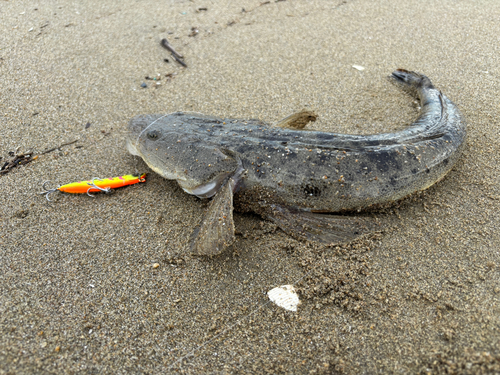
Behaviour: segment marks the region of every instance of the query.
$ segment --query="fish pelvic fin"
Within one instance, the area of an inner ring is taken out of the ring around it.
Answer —
[[[314,112],[304,109],[299,112],[293,114],[277,122],[274,126],[285,128],[289,128],[299,130],[303,129],[309,122],[313,122],[317,120],[317,116]]]
[[[236,183],[233,178],[229,178],[226,183],[222,186],[209,203],[207,210],[200,224],[194,231],[191,246],[191,251],[193,255],[206,256],[214,256],[221,253],[235,241],[235,230],[233,218],[233,193]]]
[[[297,239],[302,240],[314,241],[333,245],[337,245],[350,242],[361,236],[362,236],[381,229],[374,219],[366,217],[357,217],[297,211],[282,206],[272,205],[265,216],[279,226],[284,232]]]

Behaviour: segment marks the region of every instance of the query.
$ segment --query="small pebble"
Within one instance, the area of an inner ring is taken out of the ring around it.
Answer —
[[[141,85],[141,88],[147,88],[147,84],[143,82]]]
[[[155,269],[159,267],[159,264],[157,263],[155,263],[151,266]]]

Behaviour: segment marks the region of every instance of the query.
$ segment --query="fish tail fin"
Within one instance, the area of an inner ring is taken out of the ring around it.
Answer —
[[[392,73],[391,77],[397,82],[410,89],[416,90],[429,89],[435,89],[432,83],[428,77],[422,74],[413,71],[409,71],[402,69],[398,69]]]

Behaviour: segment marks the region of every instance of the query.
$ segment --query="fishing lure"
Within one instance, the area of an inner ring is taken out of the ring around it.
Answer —
[[[102,179],[96,178],[91,179],[91,180],[75,182],[59,186],[52,189],[48,189],[44,186],[50,181],[45,181],[43,185],[45,191],[38,193],[45,195],[48,201],[51,201],[49,195],[57,191],[75,194],[82,193],[86,193],[90,196],[94,196],[89,192],[97,192],[99,191],[109,193],[113,189],[146,181],[146,173],[139,175],[127,175],[111,178]]]

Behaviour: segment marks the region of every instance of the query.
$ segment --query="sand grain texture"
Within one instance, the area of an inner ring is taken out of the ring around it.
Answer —
[[[260,5],[260,1],[122,1],[118,2],[50,0],[41,2],[0,0],[0,164],[10,159],[10,151],[38,153],[67,142],[78,141],[47,154],[0,177],[0,373],[308,373],[500,373],[500,226],[499,107],[500,3],[496,1],[445,1],[439,2],[287,0]],[[385,79],[396,67],[420,71],[457,104],[468,121],[468,143],[462,159],[445,179],[422,194],[374,214],[387,224],[388,231],[344,247],[328,247],[297,242],[257,216],[235,214],[237,241],[230,251],[210,261],[187,254],[188,239],[207,203],[184,193],[175,182],[162,179],[125,151],[124,137],[127,121],[136,114],[186,110],[274,122],[307,106],[320,116],[313,128],[334,132],[370,133],[400,129],[417,116],[417,104]],[[137,171],[149,171],[147,182],[91,198],[84,195],[54,194],[52,204],[38,194],[45,179],[60,184],[97,177],[112,177]],[[284,284],[294,284],[302,302],[295,314],[268,303],[266,291]],[[159,42],[165,36],[185,59],[187,70],[175,62]],[[144,77],[161,77],[160,85]]]

